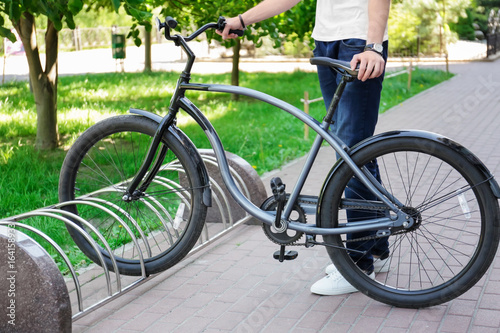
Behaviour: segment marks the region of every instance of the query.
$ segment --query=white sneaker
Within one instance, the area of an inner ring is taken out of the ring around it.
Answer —
[[[357,292],[357,289],[352,286],[340,273],[339,271],[335,270],[333,272],[318,281],[311,286],[310,291],[315,294],[327,296],[345,294],[350,293]],[[375,274],[373,271],[369,276],[371,279],[375,279]]]
[[[377,273],[384,273],[389,271],[390,267],[389,258],[385,258],[387,259],[375,259],[374,262],[374,272]],[[325,274],[330,274],[335,271],[337,271],[336,266],[335,268],[334,264],[331,264],[327,266],[325,270]]]

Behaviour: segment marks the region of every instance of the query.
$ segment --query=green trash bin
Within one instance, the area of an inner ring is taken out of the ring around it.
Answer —
[[[126,55],[126,36],[123,34],[112,34],[112,54],[114,59],[125,59]]]

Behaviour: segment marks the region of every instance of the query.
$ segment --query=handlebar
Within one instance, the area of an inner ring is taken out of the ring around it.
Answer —
[[[180,37],[177,35],[173,36],[172,37],[170,33],[171,29],[175,29],[179,23],[173,18],[167,15],[165,22],[161,22],[159,18],[156,18],[156,23],[158,30],[165,29],[165,39],[175,41]],[[194,39],[207,30],[212,28],[221,31],[225,28],[226,24],[226,20],[224,17],[220,16],[217,23],[208,23],[201,27],[189,36],[183,37],[186,42],[188,42]],[[239,36],[243,36],[244,32],[243,30],[230,30],[229,33],[235,34]]]
[[[180,35],[171,36],[171,29],[175,29],[178,24],[176,20],[169,16],[165,20],[165,22],[161,22],[157,17],[156,19],[156,23],[158,30],[165,29],[165,38],[168,40],[174,41],[176,46],[180,46],[186,54],[188,58],[186,62],[186,66],[180,78],[186,82],[189,82],[190,73],[195,60],[195,55],[186,43],[194,39],[202,33],[209,29],[216,29],[220,31],[224,30],[226,23],[226,19],[222,16],[218,19],[217,23],[210,23],[203,26],[190,35],[185,37]],[[234,33],[239,36],[243,36],[244,32],[243,30],[230,30],[230,33]]]
[[[220,16],[217,23],[208,23],[201,27],[189,36],[171,35],[171,29],[175,29],[179,23],[174,18],[167,16],[164,23],[157,18],[156,19],[156,23],[158,30],[165,29],[165,38],[175,42],[176,46],[181,46],[187,55],[189,60],[186,63],[186,67],[183,74],[190,75],[191,69],[195,59],[195,55],[189,47],[188,48],[187,42],[191,41],[197,37],[202,33],[209,29],[215,29],[219,31],[223,31],[226,25],[226,20],[224,17]],[[351,70],[349,62],[342,61],[325,57],[317,57],[311,59],[311,64],[316,65],[328,66],[335,70],[340,74],[347,78],[352,79],[356,78],[358,73],[359,67],[354,70]],[[229,33],[238,35],[239,37],[243,36],[244,32],[243,30],[230,30]]]

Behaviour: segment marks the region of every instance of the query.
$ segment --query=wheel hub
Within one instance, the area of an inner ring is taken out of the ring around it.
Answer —
[[[412,223],[409,227],[404,225],[403,226],[396,229],[398,231],[402,231],[409,232],[417,230],[420,226],[422,221],[422,217],[420,213],[416,208],[412,207],[405,207],[401,210],[409,217],[408,220],[412,219],[413,221],[413,225]]]
[[[122,200],[128,202],[136,201],[140,199],[140,198],[144,196],[144,194],[143,192],[139,190],[135,190],[133,194],[131,194],[127,192],[122,196]]]

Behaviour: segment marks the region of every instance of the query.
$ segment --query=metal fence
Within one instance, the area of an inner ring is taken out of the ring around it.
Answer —
[[[62,29],[59,33],[59,50],[64,51],[77,51],[85,49],[102,48],[111,47],[112,37],[111,37],[113,33],[123,34],[127,35],[130,29],[129,27],[110,27],[88,28],[81,28],[77,27],[74,29]],[[39,47],[43,50],[45,47],[44,37],[45,33],[44,29],[37,31],[37,39]],[[139,37],[144,41],[144,27],[137,27],[140,31]],[[133,45],[134,43],[132,39],[126,39],[127,44]],[[160,42],[161,40],[160,36],[155,36],[156,42]]]

